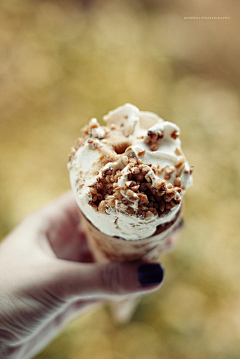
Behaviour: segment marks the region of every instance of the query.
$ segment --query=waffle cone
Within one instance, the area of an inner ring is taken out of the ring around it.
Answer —
[[[80,215],[80,218],[88,238],[89,246],[97,262],[102,263],[106,263],[112,261],[117,261],[121,262],[139,260],[150,260],[157,261],[160,255],[168,250],[172,247],[174,237],[170,235],[179,225],[181,220],[180,211],[177,214],[173,221],[158,227],[154,235],[145,239],[137,240],[126,240],[122,238],[109,236],[101,232],[79,211]],[[140,299],[133,295],[128,295],[130,296],[109,302],[113,317],[118,324],[122,324],[128,322],[131,318],[135,310]]]
[[[169,249],[172,245],[172,240],[170,235],[179,225],[181,218],[179,211],[173,221],[158,227],[154,235],[145,239],[137,240],[126,240],[122,238],[109,236],[99,231],[80,211],[80,218],[88,238],[89,245],[97,262],[104,262],[117,261],[121,262],[139,260],[157,260],[161,254]]]

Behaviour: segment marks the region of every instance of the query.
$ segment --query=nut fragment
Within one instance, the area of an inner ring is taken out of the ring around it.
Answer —
[[[127,181],[126,184],[127,188],[128,187],[132,186],[134,182],[132,181]]]
[[[142,173],[144,176],[149,172],[150,168],[146,166],[143,166],[142,169]]]
[[[150,176],[149,175],[148,173],[145,177],[145,178],[147,182],[151,182],[152,181]]]
[[[148,201],[148,199],[146,195],[144,194],[140,194],[142,193],[138,194],[139,202],[141,204],[149,202]]]
[[[175,167],[171,166],[166,166],[165,170],[166,174],[171,174],[175,171]]]
[[[150,150],[153,151],[157,151],[159,147],[159,144],[156,142],[154,143],[150,146]]]
[[[180,156],[175,162],[174,164],[176,168],[180,167],[185,161],[185,158],[182,156]]]
[[[164,178],[166,181],[171,179],[171,175],[169,174],[165,174]]]
[[[181,178],[180,177],[176,177],[174,180],[174,186],[179,187],[181,187]]]
[[[137,167],[133,167],[132,170],[131,170],[133,174],[139,174],[140,173],[140,169]]]
[[[103,201],[101,201],[98,207],[98,211],[101,213],[104,213],[106,210],[106,203],[103,199]]]
[[[90,190],[91,194],[94,194],[92,195],[97,194],[97,189],[93,187],[91,187]]]
[[[147,211],[146,214],[145,218],[148,219],[154,216],[154,215],[151,211]]]
[[[174,139],[178,138],[180,134],[178,134],[180,133],[176,130],[172,132],[171,137]]]
[[[135,193],[131,190],[129,188],[126,192],[126,194],[128,197],[132,197],[134,194]]]
[[[131,189],[133,191],[137,191],[139,189],[140,185],[135,185],[137,186],[132,186]]]

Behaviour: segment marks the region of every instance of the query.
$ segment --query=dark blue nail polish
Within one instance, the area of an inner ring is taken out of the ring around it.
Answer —
[[[164,270],[162,266],[158,263],[147,263],[149,264],[144,264],[138,267],[138,279],[141,285],[142,286],[146,286],[157,285],[161,283],[164,277]]]

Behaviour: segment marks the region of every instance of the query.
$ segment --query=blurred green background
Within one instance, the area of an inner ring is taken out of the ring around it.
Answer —
[[[159,292],[143,298],[130,324],[123,326],[115,325],[107,307],[103,307],[72,322],[36,359],[130,359],[200,359],[204,358],[239,359],[240,355],[240,246],[239,242],[240,224],[239,182],[240,172],[240,104],[239,99],[240,63],[239,23],[240,3],[234,0],[204,1],[196,0],[181,2],[174,0],[170,2],[153,0],[125,1],[76,1],[1,0],[0,5],[0,210],[0,234],[2,238],[28,213],[38,208],[70,188],[66,166],[69,149],[79,135],[81,127],[92,117],[100,118],[110,110],[129,101],[141,109],[155,112],[165,119],[176,123],[181,127],[183,149],[191,165],[195,166],[194,185],[186,195],[184,212],[185,224],[176,249],[162,259],[166,273],[165,284]],[[183,19],[190,16],[223,16],[229,19],[202,20]]]

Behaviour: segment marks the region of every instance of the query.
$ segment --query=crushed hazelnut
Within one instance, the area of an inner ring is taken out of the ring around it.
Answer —
[[[185,161],[185,158],[182,156],[180,156],[175,162],[174,164],[176,168],[180,167]]]
[[[150,146],[150,150],[153,151],[157,151],[159,147],[159,144],[156,142],[154,143]]]
[[[179,187],[181,187],[181,178],[180,177],[176,177],[174,180],[174,186]]]
[[[131,171],[133,174],[139,174],[140,173],[140,169],[137,167],[133,167]]]
[[[150,218],[154,216],[152,212],[151,211],[147,211],[146,214],[145,218],[148,219],[146,218]]]
[[[122,203],[127,209],[128,213],[132,215],[134,214],[142,218],[149,218],[150,214],[162,216],[162,215],[167,213],[182,200],[178,194],[182,192],[181,185],[181,181],[179,177],[175,178],[175,184],[167,183],[167,179],[171,178],[170,174],[177,170],[172,166],[168,166],[164,169],[160,168],[160,166],[146,165],[134,158],[130,158],[125,155],[119,156],[118,167],[117,169],[116,166],[110,167],[103,171],[101,177],[97,181],[95,185],[91,186],[90,191],[92,195],[92,200],[91,202],[99,212],[104,213],[107,209],[112,208]],[[124,187],[118,186],[118,180],[122,175],[122,171],[127,165],[129,169]],[[159,171],[167,170],[166,171],[164,179],[156,179],[153,183],[149,173],[150,169],[157,175]],[[131,206],[134,201],[138,201],[138,209],[134,210]],[[178,170],[182,167],[181,165]]]
[[[165,169],[166,174],[171,174],[175,171],[175,167],[171,166],[169,166],[167,165]]]
[[[145,176],[149,171],[150,170],[148,166],[143,166],[142,169],[142,174]]]
[[[172,132],[171,136],[173,139],[177,139],[179,136],[180,135],[178,131],[176,130]]]
[[[171,175],[169,174],[165,174],[164,178],[166,181],[171,179]]]
[[[145,178],[147,182],[151,182],[152,181],[150,176],[148,174],[144,176],[146,177]]]

